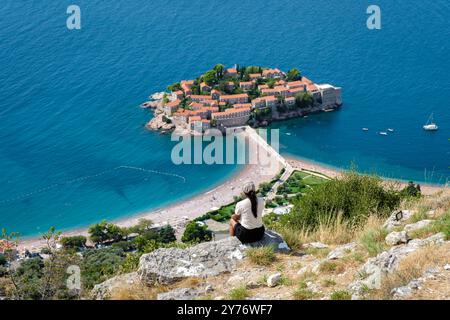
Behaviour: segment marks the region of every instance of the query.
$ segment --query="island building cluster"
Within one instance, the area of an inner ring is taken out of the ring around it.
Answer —
[[[297,69],[293,69],[286,73],[278,69],[255,67],[249,67],[244,69],[237,67],[226,69],[216,68],[214,74],[208,73],[195,80],[184,80],[169,87],[171,91],[163,105],[164,119],[173,123],[176,129],[187,130],[194,134],[201,134],[213,126],[222,130],[230,127],[247,125],[250,121],[258,123],[304,115],[311,112],[324,111],[331,111],[342,105],[341,88],[326,84],[317,84],[300,74]]]

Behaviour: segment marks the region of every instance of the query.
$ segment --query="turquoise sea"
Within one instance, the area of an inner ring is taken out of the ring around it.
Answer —
[[[238,166],[174,165],[170,162],[171,137],[147,131],[143,126],[152,114],[138,107],[150,93],[163,90],[170,83],[195,76],[217,63],[272,66],[284,69],[299,67],[305,75],[317,82],[331,83],[343,88],[344,105],[340,111],[274,124],[273,128],[281,128],[281,153],[302,157],[332,166],[348,167],[353,163],[362,171],[378,173],[388,177],[442,184],[450,178],[450,82],[448,76],[450,68],[450,4],[447,0],[425,1],[375,1],[382,9],[382,29],[377,31],[366,29],[366,9],[373,1],[344,0],[260,1],[245,0],[109,1],[92,0],[30,1],[4,0],[0,7],[0,227],[28,236],[37,234],[52,226],[62,229],[85,226],[103,219],[113,219],[155,208],[189,197],[217,185],[239,170]],[[66,9],[72,3],[81,7],[82,29],[71,31],[66,28]],[[421,128],[432,111],[440,129],[437,133],[424,132]],[[396,131],[384,137],[376,133],[393,127]]]

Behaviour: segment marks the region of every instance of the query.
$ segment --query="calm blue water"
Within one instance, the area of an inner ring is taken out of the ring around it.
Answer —
[[[185,198],[218,184],[239,169],[234,166],[174,166],[170,161],[171,142],[168,137],[147,131],[142,127],[150,117],[150,112],[137,107],[151,93],[165,88],[167,84],[194,76],[219,62],[229,65],[236,63],[266,65],[286,69],[297,66],[309,77],[318,82],[329,82],[343,87],[345,105],[341,111],[275,125],[282,128],[282,152],[304,157],[333,166],[347,167],[354,161],[362,171],[375,171],[390,177],[442,183],[450,176],[450,89],[448,75],[450,68],[449,40],[450,28],[448,23],[450,8],[448,1],[376,1],[382,8],[382,31],[369,31],[365,26],[367,1],[174,1],[169,4],[163,0],[143,1],[21,1],[5,0],[0,7],[0,226],[27,235],[34,235],[53,225],[61,229],[88,225],[99,220],[117,218]],[[70,31],[65,28],[66,7],[74,2],[82,8],[82,30]],[[424,133],[421,128],[432,110],[441,129],[435,133]],[[129,166],[185,176],[186,182],[177,177],[115,167]],[[395,128],[396,132],[386,137],[378,136],[375,131]],[[362,132],[360,127],[370,127],[369,133]]]

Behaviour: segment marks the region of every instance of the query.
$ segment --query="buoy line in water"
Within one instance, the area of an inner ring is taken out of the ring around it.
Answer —
[[[157,174],[161,175],[174,177],[180,179],[185,183],[186,179],[185,177],[177,174],[150,169],[140,168],[142,167],[126,166],[119,166],[112,169],[103,171],[93,175],[84,176],[58,183],[55,183],[39,189],[26,193],[24,193],[18,196],[0,201],[0,205],[8,203],[22,200],[33,196],[37,194],[43,193],[60,186],[67,185],[88,180],[99,177],[112,172],[123,169],[128,170],[141,171],[139,172]]]

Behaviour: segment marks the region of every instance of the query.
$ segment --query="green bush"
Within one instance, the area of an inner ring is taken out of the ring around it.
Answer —
[[[273,247],[269,246],[263,246],[265,247],[261,247],[249,248],[247,251],[247,256],[251,262],[257,265],[266,266],[270,265],[274,260],[275,262],[275,255]]]
[[[250,296],[248,290],[245,285],[244,285],[236,288],[234,288],[229,292],[228,297],[229,300],[243,300]]]
[[[88,231],[90,236],[90,238],[93,242],[98,244],[108,242],[117,242],[122,240],[124,236],[124,231],[118,226],[114,224],[110,223],[106,221],[101,222],[96,224],[90,227]]]
[[[86,245],[87,238],[84,236],[79,235],[79,236],[62,237],[60,240],[61,245],[66,249],[80,249],[85,247]]]
[[[210,241],[212,238],[212,231],[208,230],[206,225],[202,225],[199,223],[195,221],[191,221],[186,227],[186,228],[182,237],[182,242],[186,243]]]
[[[93,287],[94,285],[102,282],[115,275],[121,268],[125,260],[126,256],[122,249],[113,247],[97,249],[89,249],[83,253],[82,272],[82,281],[84,286],[89,289]]]
[[[175,231],[172,226],[168,225],[166,225],[158,230],[158,236],[157,241],[163,243],[168,243],[176,241],[175,232]]]
[[[351,300],[352,296],[351,295],[348,291],[340,290],[342,291],[336,291],[332,292],[331,296],[330,297],[331,300]]]
[[[294,207],[290,214],[282,216],[281,220],[284,224],[288,224],[292,227],[300,229],[314,230],[318,226],[320,222],[333,222],[340,212],[343,218],[351,225],[359,225],[365,221],[370,214],[376,214],[382,216],[386,216],[395,208],[399,205],[401,198],[397,192],[385,189],[382,183],[382,180],[374,176],[360,175],[354,172],[345,173],[344,178],[331,180],[315,186],[312,190],[294,201]]]
[[[6,255],[0,254],[0,266],[2,266],[6,265],[7,261],[6,257],[4,256]]]

